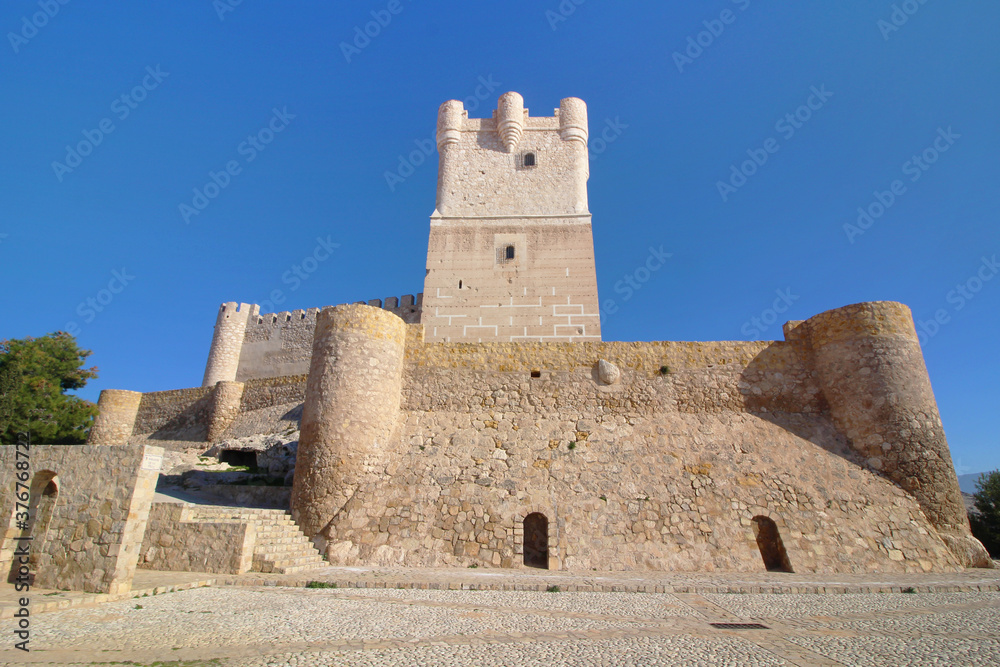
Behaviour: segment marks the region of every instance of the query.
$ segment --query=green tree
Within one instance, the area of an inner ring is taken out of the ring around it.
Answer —
[[[55,332],[39,338],[7,339],[0,341],[0,442],[8,444],[16,442],[18,432],[30,432],[32,442],[43,444],[77,444],[85,442],[89,428],[97,414],[97,407],[92,403],[64,392],[85,386],[88,379],[97,377],[97,367],[84,368],[83,364],[92,351],[79,348],[74,337],[66,332]]]
[[[969,514],[970,522],[974,536],[982,542],[993,558],[1000,558],[1000,469],[983,474],[976,483],[976,492],[974,496],[974,505],[977,511]]]

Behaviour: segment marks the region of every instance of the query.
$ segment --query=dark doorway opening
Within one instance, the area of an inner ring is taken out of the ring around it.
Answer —
[[[31,586],[34,582],[34,577],[37,572],[40,554],[46,546],[46,539],[49,526],[58,497],[58,485],[57,476],[49,470],[36,473],[30,485],[29,495],[28,520],[20,532],[20,538],[31,538],[28,564],[21,563],[19,557],[14,557],[6,581],[13,583],[20,576],[24,576]],[[17,507],[12,517],[16,517]]]
[[[235,450],[222,450],[219,455],[219,461],[234,466],[246,466],[252,469],[257,468],[257,452],[253,451]]]
[[[775,522],[770,518],[762,516],[753,517],[752,522],[757,544],[767,571],[776,572],[793,572],[792,568]]]
[[[542,513],[531,513],[526,516],[523,523],[523,543],[524,565],[530,567],[548,569],[548,519]]]

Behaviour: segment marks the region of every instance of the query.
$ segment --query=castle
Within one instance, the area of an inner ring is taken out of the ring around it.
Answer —
[[[331,564],[521,567],[615,570],[858,572],[929,572],[993,564],[972,535],[909,308],[894,302],[861,303],[785,324],[782,342],[602,342],[588,197],[587,110],[583,100],[567,98],[551,117],[531,117],[517,93],[506,93],[491,118],[470,119],[459,101],[444,102],[438,116],[439,179],[422,296],[263,315],[251,304],[224,303],[219,312],[202,387],[147,393],[105,390],[87,447],[34,447],[33,497],[37,575],[41,583],[107,592],[127,586],[137,566],[237,573],[258,565],[259,517],[151,502],[163,450],[198,447],[255,434],[300,431],[290,503],[291,519]],[[11,562],[17,530],[9,524],[0,550],[0,566]],[[12,517],[10,499],[2,497],[0,512]]]

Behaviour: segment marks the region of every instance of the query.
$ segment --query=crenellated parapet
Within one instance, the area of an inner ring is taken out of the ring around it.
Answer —
[[[450,100],[441,105],[438,116],[437,144],[440,155],[436,215],[445,218],[458,216],[535,215],[551,216],[584,214],[588,212],[586,184],[589,175],[587,106],[579,98],[564,98],[551,117],[531,117],[520,94],[508,91],[499,98],[497,107],[490,118],[470,119],[461,101]],[[471,192],[479,192],[478,198],[468,198]],[[488,200],[484,198],[483,192],[490,192]]]

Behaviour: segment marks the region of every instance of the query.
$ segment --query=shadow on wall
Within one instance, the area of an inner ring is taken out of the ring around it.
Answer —
[[[864,467],[863,460],[850,448],[845,436],[838,431],[829,415],[829,407],[802,351],[790,343],[778,341],[768,346],[749,363],[739,377],[747,411],[853,464]],[[754,389],[763,388],[762,393],[754,393]]]
[[[150,440],[184,441],[205,443],[208,435],[208,420],[213,398],[211,390],[203,396],[184,408],[177,414],[154,429],[147,437]],[[133,435],[142,435],[139,432],[140,424],[136,423],[137,428]],[[143,410],[140,404],[140,416]]]

